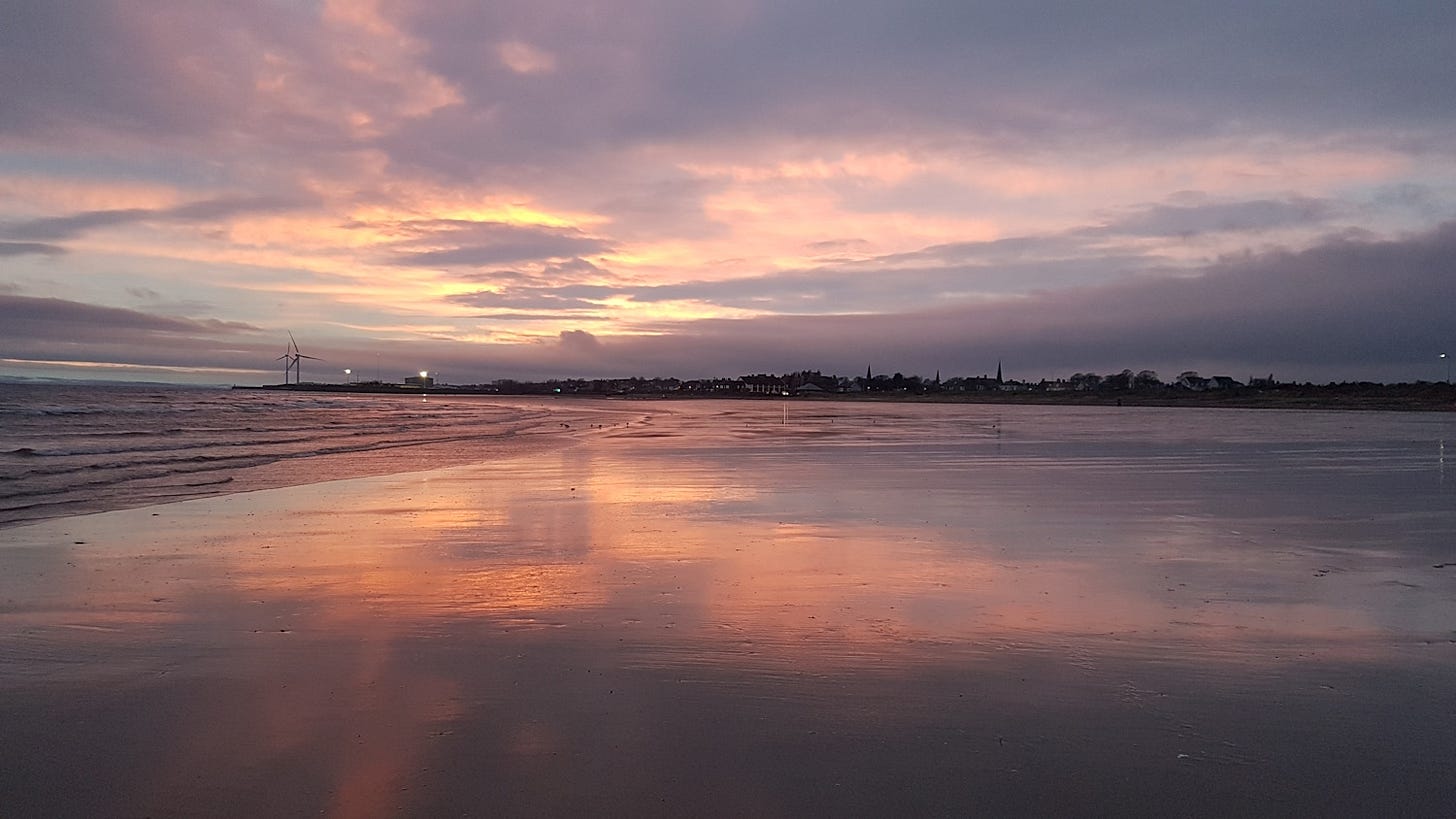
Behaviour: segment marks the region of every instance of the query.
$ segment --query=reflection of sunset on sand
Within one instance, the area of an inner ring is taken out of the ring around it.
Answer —
[[[1414,779],[1450,743],[1410,722],[1402,686],[1450,694],[1448,636],[1456,608],[1447,577],[1427,557],[1453,520],[1415,416],[1381,418],[1357,445],[1317,446],[1329,418],[1310,414],[1296,431],[1279,416],[1227,413],[1215,435],[1181,412],[1152,435],[1139,415],[1083,410],[1096,435],[1064,430],[1065,408],[803,407],[785,424],[778,405],[696,403],[660,407],[608,432],[472,466],[287,488],[61,520],[8,530],[0,582],[4,719],[33,741],[44,735],[71,766],[90,736],[128,759],[69,792],[30,778],[22,793],[77,810],[202,814],[225,802],[248,814],[620,813],[651,803],[686,812],[783,814],[867,805],[938,812],[979,795],[1008,810],[1026,798],[1055,813],[1078,802],[1077,786],[1040,793],[1023,773],[1073,766],[1098,784],[1159,779],[1172,794],[1211,786],[1233,766],[1316,792],[1324,768],[1300,759],[1319,745],[1316,724],[1368,738],[1401,719],[1406,738],[1379,753]],[[1258,787],[1224,793],[1221,808],[1248,807]],[[1424,799],[1447,793],[1439,777],[1425,779]],[[7,767],[33,777],[35,766],[7,756]]]

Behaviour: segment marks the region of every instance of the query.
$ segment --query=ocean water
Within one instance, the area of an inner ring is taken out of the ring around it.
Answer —
[[[528,400],[292,393],[153,386],[65,386],[0,383],[0,526],[66,515],[138,506],[232,492],[316,482],[327,479],[409,471],[482,460],[520,445],[523,436],[557,433],[579,428],[588,416],[612,415]]]

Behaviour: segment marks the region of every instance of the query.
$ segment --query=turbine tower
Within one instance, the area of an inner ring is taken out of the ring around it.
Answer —
[[[274,361],[284,361],[284,372],[285,378],[283,382],[286,386],[289,382],[289,375],[295,364],[292,355],[293,350],[291,344],[286,349],[284,354]]]

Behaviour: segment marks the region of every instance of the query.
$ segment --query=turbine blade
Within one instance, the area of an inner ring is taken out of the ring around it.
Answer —
[[[300,354],[296,354],[295,357],[297,358],[301,358],[305,359],[322,361],[323,359],[311,356]]]

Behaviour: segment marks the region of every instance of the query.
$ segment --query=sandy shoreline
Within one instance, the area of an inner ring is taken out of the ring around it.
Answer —
[[[1182,408],[1267,409],[1310,411],[1355,410],[1389,412],[1456,412],[1456,390],[1448,383],[1383,384],[1363,382],[1340,384],[1284,384],[1272,387],[1246,387],[1194,390],[1171,387],[1129,390],[1045,390],[1033,385],[1001,391],[941,391],[937,389],[875,392],[871,393],[721,394],[687,391],[653,391],[621,393],[573,393],[553,395],[548,385],[534,385],[533,389],[515,393],[502,393],[492,388],[456,387],[436,390],[438,395],[469,396],[492,399],[529,397],[591,402],[606,400],[623,401],[782,401],[820,403],[940,403],[1003,406],[1048,406],[1071,407],[1110,406]],[[296,394],[419,395],[417,390],[394,386],[309,384],[233,388]]]
[[[1168,448],[1124,459],[1146,421],[1087,431],[1087,442],[1050,437],[1063,417],[996,413],[925,417],[905,408],[824,408],[783,419],[779,410],[738,405],[675,413],[552,448],[472,466],[306,485],[44,522],[5,531],[0,553],[0,715],[9,739],[0,754],[0,813],[7,815],[842,815],[1005,813],[1200,815],[1316,813],[1433,815],[1456,799],[1455,742],[1440,719],[1456,702],[1456,568],[1445,566],[1454,517],[1440,453],[1389,442],[1449,430],[1414,426],[1332,449],[1287,442],[1293,433],[1249,427],[1250,452],[1284,439],[1285,461],[1249,460],[1236,437],[1192,444],[1184,428],[1167,431]]]

